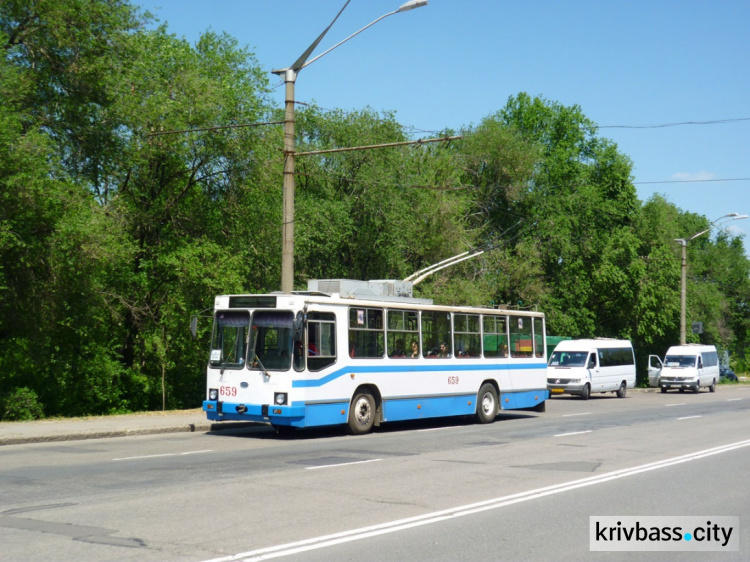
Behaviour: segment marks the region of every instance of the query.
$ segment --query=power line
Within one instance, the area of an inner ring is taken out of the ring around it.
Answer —
[[[593,127],[594,128],[603,129],[610,128],[633,129],[640,129],[663,128],[688,125],[707,125],[732,123],[746,121],[750,121],[750,117],[745,118],[734,118],[717,120],[697,121],[690,121],[669,123],[649,125],[604,125]]]
[[[150,137],[174,134],[180,134],[220,130],[268,125],[284,124],[284,121],[273,121],[269,122],[250,123],[221,126],[215,126],[181,130],[170,130],[151,133],[147,134],[146,137]]]
[[[633,184],[656,184],[679,183],[689,183],[712,182],[721,182],[742,181],[746,181],[750,180],[750,177],[746,178],[739,178],[717,179],[700,179],[674,180],[652,181],[645,181],[633,182]]]

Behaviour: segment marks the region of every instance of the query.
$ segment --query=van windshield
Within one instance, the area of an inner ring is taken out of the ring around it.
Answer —
[[[697,357],[693,355],[667,355],[665,358],[665,366],[670,367],[695,367]]]
[[[588,356],[588,352],[560,351],[554,351],[550,358],[549,364],[550,366],[573,367],[582,367],[586,366],[586,361]]]

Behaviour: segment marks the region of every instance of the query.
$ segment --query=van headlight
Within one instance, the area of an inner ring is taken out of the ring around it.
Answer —
[[[214,401],[218,399],[218,389],[209,389],[208,396],[209,400],[210,400]]]

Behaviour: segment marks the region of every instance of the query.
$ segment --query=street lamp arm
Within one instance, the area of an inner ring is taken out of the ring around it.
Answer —
[[[741,220],[749,217],[746,215],[740,215],[737,213],[730,213],[723,216],[710,223],[709,228],[699,232],[686,239],[676,239],[676,241],[679,241],[685,244],[704,234],[705,234],[716,228],[720,227],[729,222],[736,220]]]
[[[279,75],[285,74],[287,70],[292,70],[295,74],[302,68],[307,65],[306,61],[321,41],[350,2],[352,0],[347,0],[344,5],[331,22],[317,38],[290,67],[276,70],[272,70],[272,73]]]
[[[346,7],[350,0],[348,0],[328,27],[290,68],[296,72],[308,66],[317,60],[377,23],[389,16],[421,7],[428,4],[428,0],[411,0],[403,4],[397,9],[381,16],[331,47],[308,61],[307,59],[312,52],[317,46],[327,32]],[[272,71],[278,75],[282,73],[287,69]]]
[[[317,56],[303,64],[299,69],[300,70],[311,64],[317,60],[351,39],[388,16],[393,15],[400,12],[398,9],[393,11],[385,14],[360,29],[347,37]]]
[[[711,228],[704,230],[695,234],[688,239],[687,240],[686,242],[689,242],[702,235],[710,231],[713,227],[713,225]]]
[[[736,213],[732,213],[724,218],[717,224],[712,223],[712,228],[716,228],[723,227],[727,223],[732,221],[745,219],[748,218],[748,215],[740,215]]]

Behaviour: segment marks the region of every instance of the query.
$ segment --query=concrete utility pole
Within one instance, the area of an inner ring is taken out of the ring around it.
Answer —
[[[283,193],[283,227],[281,288],[282,292],[292,292],[294,282],[294,213],[295,181],[294,177],[295,165],[295,84],[298,73],[307,66],[381,20],[391,15],[411,10],[428,4],[428,0],[411,0],[401,5],[398,9],[383,15],[349,36],[313,59],[307,60],[319,43],[347,6],[350,0],[347,1],[331,23],[297,60],[294,64],[287,68],[272,71],[272,73],[284,76],[285,86],[284,152]]]
[[[675,239],[681,246],[681,297],[680,320],[680,345],[686,344],[686,295],[687,291],[686,282],[687,256],[686,251],[688,243],[700,236],[709,232],[716,227],[721,226],[731,221],[745,219],[749,215],[740,215],[737,213],[730,213],[717,219],[710,224],[709,228],[695,234],[688,238],[682,239]]]

